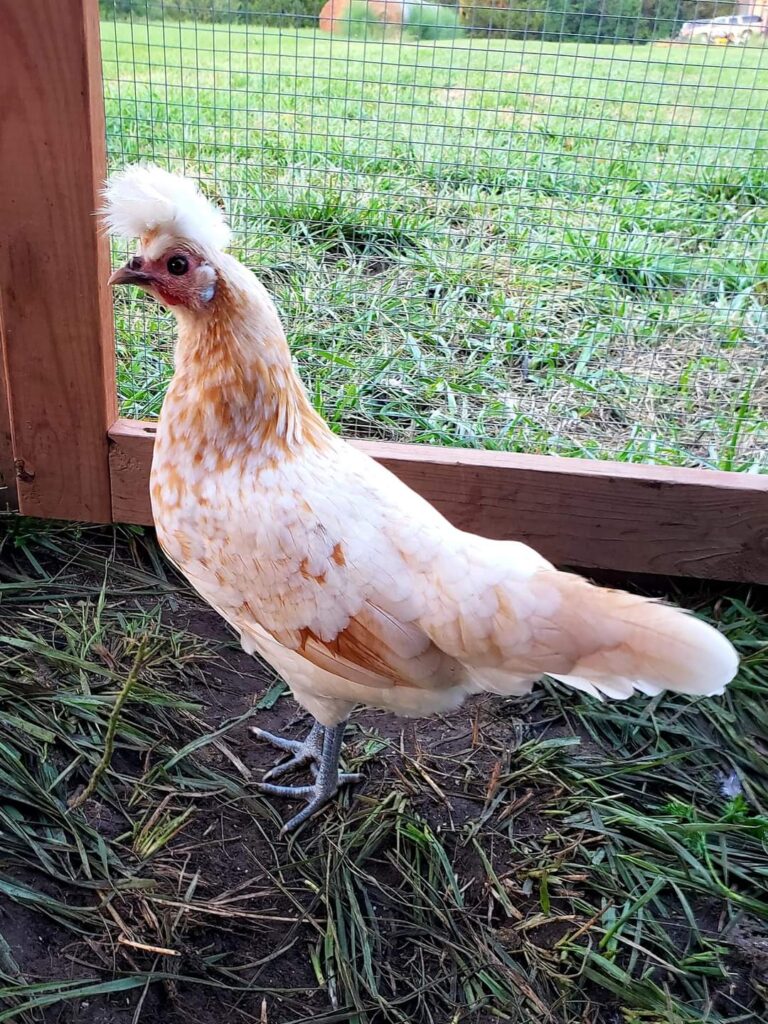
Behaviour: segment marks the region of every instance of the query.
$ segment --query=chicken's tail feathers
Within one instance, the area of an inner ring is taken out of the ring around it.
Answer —
[[[190,242],[204,253],[225,249],[229,244],[231,232],[221,210],[205,196],[191,179],[171,173],[154,165],[134,165],[116,173],[108,180],[103,193],[104,203],[101,213],[111,233],[130,239],[138,238],[144,241],[154,236],[167,235]]]
[[[656,601],[619,591],[595,587],[578,578],[558,573],[558,582],[566,593],[578,589],[562,604],[563,614],[571,620],[565,624],[569,632],[580,628],[591,635],[591,651],[581,654],[567,673],[550,673],[565,685],[600,696],[621,699],[631,696],[636,690],[653,696],[666,690],[690,695],[711,696],[722,694],[738,671],[738,657],[731,643],[716,629],[692,614]]]

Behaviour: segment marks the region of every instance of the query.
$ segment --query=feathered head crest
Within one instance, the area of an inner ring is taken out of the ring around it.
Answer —
[[[102,213],[111,232],[129,239],[165,234],[187,241],[203,251],[227,248],[231,237],[230,229],[220,210],[207,199],[190,179],[165,171],[157,166],[131,166],[111,176],[104,190],[105,203]]]

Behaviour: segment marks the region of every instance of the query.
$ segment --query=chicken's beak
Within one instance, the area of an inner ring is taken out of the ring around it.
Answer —
[[[139,286],[149,286],[154,282],[154,278],[149,274],[141,270],[133,268],[129,263],[113,272],[108,282],[110,286],[131,284]]]

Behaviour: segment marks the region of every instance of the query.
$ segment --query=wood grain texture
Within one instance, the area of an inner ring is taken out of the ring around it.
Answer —
[[[3,355],[4,349],[2,308],[0,305],[0,511],[8,508],[16,509],[18,505],[14,456],[9,407],[5,365]]]
[[[378,460],[428,500],[460,528],[494,538],[526,541],[557,565],[737,581],[768,583],[768,477],[700,470],[681,469],[376,442],[355,442],[356,446]],[[148,485],[155,428],[153,423],[120,419],[109,432],[114,521],[152,524]]]
[[[4,353],[20,508],[25,514],[100,522],[111,519],[107,430],[117,415],[111,302],[106,283],[109,273],[109,248],[94,216],[106,168],[97,0],[0,0],[0,133],[3,147],[0,162],[0,293],[4,322]]]

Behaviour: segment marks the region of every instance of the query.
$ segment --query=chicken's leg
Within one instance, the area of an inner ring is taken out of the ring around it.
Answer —
[[[256,727],[251,728],[252,734],[279,749],[290,752],[294,755],[286,761],[277,765],[265,774],[263,781],[267,781],[280,777],[292,769],[303,766],[309,763],[315,772],[315,763],[320,761],[323,750],[323,739],[325,728],[319,722],[315,721],[310,732],[303,741],[292,740],[266,731]]]
[[[322,748],[314,784],[306,786],[281,786],[265,782],[259,783],[259,789],[264,792],[287,797],[308,797],[308,802],[304,808],[285,823],[280,834],[290,832],[305,821],[336,794],[340,785],[357,782],[364,777],[357,773],[347,773],[339,771],[339,761],[345,724],[325,728],[316,724],[306,742],[308,742],[317,727],[322,731]],[[263,733],[261,738],[268,738]]]

